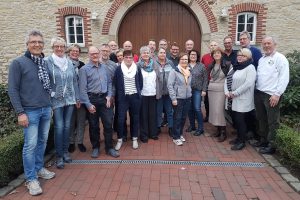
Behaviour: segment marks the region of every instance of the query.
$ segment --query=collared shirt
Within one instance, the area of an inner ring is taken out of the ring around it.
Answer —
[[[268,56],[264,56],[260,58],[259,63],[257,68],[256,89],[270,95],[274,95],[281,96],[284,92],[288,84],[289,80],[289,63],[285,56],[280,53],[276,52]]]
[[[237,63],[237,52],[236,50],[232,50],[229,55],[225,53],[223,54],[223,58],[226,63],[226,65],[233,65]]]
[[[88,108],[92,105],[90,102],[88,95],[88,92],[95,93],[107,93],[107,96],[110,97],[112,96],[112,81],[105,67],[101,64],[100,63],[97,67],[91,62],[89,62],[89,63],[82,67],[79,71],[80,92],[80,98],[81,102],[85,104]]]

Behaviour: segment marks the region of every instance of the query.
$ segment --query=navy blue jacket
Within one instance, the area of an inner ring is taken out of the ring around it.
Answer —
[[[114,79],[114,83],[116,90],[117,101],[124,101],[125,97],[124,79],[124,77],[123,73],[121,69],[121,66],[118,66],[115,72]],[[137,72],[135,76],[135,82],[138,95],[141,96],[141,91],[143,87],[143,79],[141,71],[141,69],[137,67]]]

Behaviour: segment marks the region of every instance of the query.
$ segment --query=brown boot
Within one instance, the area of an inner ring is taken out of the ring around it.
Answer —
[[[220,136],[219,136],[217,141],[220,142],[224,142],[225,141],[227,137],[226,132],[226,128],[227,127],[223,126],[219,128],[221,129],[220,133]]]
[[[217,132],[212,135],[214,137],[220,137],[221,135],[221,127],[219,126],[217,126]]]

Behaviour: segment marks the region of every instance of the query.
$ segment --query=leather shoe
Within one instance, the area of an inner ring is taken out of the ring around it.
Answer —
[[[236,138],[231,140],[230,139],[229,144],[234,145],[238,143],[238,139]]]
[[[257,142],[252,143],[254,144],[250,144],[254,147],[267,147],[268,145],[268,143],[267,142],[257,141]]]
[[[158,136],[153,136],[149,137],[150,139],[157,140],[159,139]]]
[[[99,156],[99,148],[94,148],[91,155],[92,158],[98,158]]]
[[[141,142],[144,143],[148,143],[148,139],[146,138],[140,138]]]
[[[108,150],[107,155],[109,155],[115,158],[119,157],[121,155],[118,153],[119,152],[112,148]]]
[[[203,134],[205,132],[202,130],[198,130],[192,134],[195,136],[199,136]]]
[[[78,144],[78,149],[79,147],[80,152],[86,152],[86,147],[82,144]]]
[[[73,153],[75,150],[75,144],[70,144],[68,148],[68,152],[71,153]]]
[[[241,143],[234,144],[231,148],[231,150],[241,150],[245,147],[245,143],[241,142]]]
[[[274,154],[276,150],[276,149],[270,146],[266,146],[268,147],[262,147],[259,149],[259,153],[264,154]]]
[[[123,138],[122,139],[123,142],[127,142],[127,137],[125,137]]]
[[[189,132],[195,132],[196,130],[196,129],[190,126],[184,131],[191,133]]]

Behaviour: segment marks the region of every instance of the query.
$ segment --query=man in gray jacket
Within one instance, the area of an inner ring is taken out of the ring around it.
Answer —
[[[9,69],[8,88],[8,93],[12,104],[18,116],[18,124],[23,127],[24,136],[23,157],[24,172],[26,180],[26,185],[31,195],[37,195],[42,193],[42,189],[38,180],[38,176],[45,179],[50,179],[54,177],[55,173],[49,171],[43,167],[44,163],[44,154],[47,142],[51,117],[50,92],[51,94],[50,82],[45,65],[44,56],[42,52],[44,45],[43,35],[38,31],[31,31],[28,35],[26,39],[27,50],[24,55],[17,58],[12,62]]]

